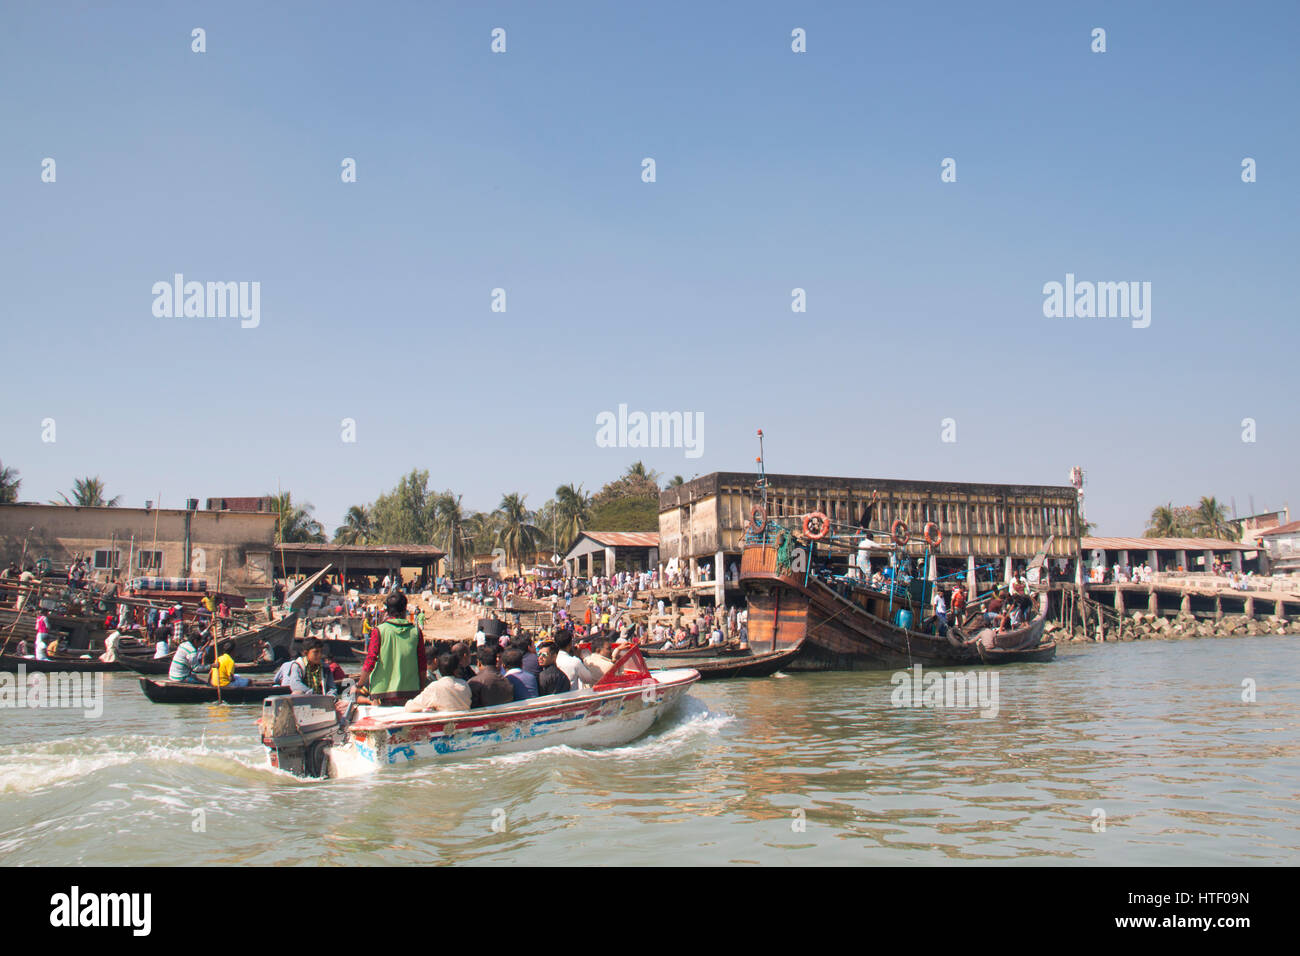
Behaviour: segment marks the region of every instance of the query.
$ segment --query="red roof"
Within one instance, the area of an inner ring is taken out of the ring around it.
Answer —
[[[659,532],[601,532],[585,531],[584,534],[589,538],[608,547],[659,547]]]

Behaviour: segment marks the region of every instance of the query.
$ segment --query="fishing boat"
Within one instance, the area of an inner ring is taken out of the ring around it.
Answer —
[[[143,675],[169,674],[173,656],[157,658],[151,656],[119,653],[118,660],[124,669]],[[268,661],[256,661],[252,662],[235,662],[235,672],[242,675],[272,673],[277,669],[278,664]],[[203,665],[205,670],[211,664]]]
[[[738,582],[748,600],[748,642],[756,654],[801,649],[784,668],[791,671],[894,669],[920,664],[937,667],[970,665],[981,661],[976,641],[957,628],[928,627],[924,615],[935,584],[924,577],[909,577],[907,550],[912,534],[903,520],[895,520],[888,532],[832,520],[821,511],[770,517],[766,509],[766,479],[759,478],[765,496],[753,506],[745,534]],[[1044,594],[1036,618],[1013,634],[1017,646],[1037,645],[1044,627],[1047,602]],[[944,537],[937,521],[925,524],[926,565]],[[883,584],[873,585],[868,575],[870,559],[887,558],[888,578]]]
[[[743,647],[735,646],[705,646],[689,648],[665,649],[657,649],[642,645],[642,651],[644,656],[648,661],[716,658],[725,657],[740,657],[751,656],[753,652],[748,646]]]
[[[1053,640],[1022,648],[986,648],[983,643],[976,642],[976,646],[982,662],[991,665],[1028,662],[1040,663],[1055,660],[1057,645]]]
[[[210,703],[243,704],[262,702],[269,697],[288,694],[291,689],[287,686],[263,682],[251,683],[245,686],[228,685],[222,688],[219,696],[217,687],[210,684],[151,679],[147,677],[141,677],[138,682],[148,700],[157,703]]]
[[[637,647],[622,654],[595,687],[463,712],[408,712],[400,707],[360,706],[344,721],[335,697],[316,695],[268,698],[263,704],[260,732],[271,766],[308,777],[345,777],[370,773],[399,764],[420,763],[463,756],[511,753],[562,744],[577,747],[603,747],[623,745],[645,733],[701,677],[696,670],[683,668],[650,673]]]
[[[127,669],[121,664],[116,662],[108,663],[99,660],[97,656],[79,656],[68,654],[57,653],[44,660],[12,653],[0,653],[0,671],[16,672],[21,665],[27,673],[41,672],[51,673],[105,672],[120,671]]]
[[[802,649],[801,643],[792,648],[759,654],[750,653],[698,658],[692,658],[689,662],[690,668],[698,672],[702,680],[767,677],[791,665]]]

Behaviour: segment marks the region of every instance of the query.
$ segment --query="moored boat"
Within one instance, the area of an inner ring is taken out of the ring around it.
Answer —
[[[272,696],[288,694],[290,689],[286,686],[262,682],[241,686],[228,685],[222,688],[219,695],[216,687],[211,684],[158,680],[142,676],[139,680],[141,688],[148,699],[156,703],[216,703],[237,704],[258,703]]]
[[[983,643],[977,641],[976,646],[982,662],[991,665],[997,665],[1009,663],[1046,662],[1054,660],[1057,646],[1052,640],[1032,646],[1016,648],[985,647]]]
[[[615,665],[594,687],[463,712],[408,712],[400,707],[359,707],[346,727],[336,718],[336,698],[316,695],[272,698],[264,701],[260,732],[272,766],[303,776],[355,776],[398,764],[419,763],[464,755],[482,755],[517,752],[561,744],[578,747],[624,745],[646,732],[701,676],[691,668],[649,672],[638,649],[632,648],[616,660]]]
[[[802,647],[801,643],[792,648],[759,654],[733,655],[716,657],[694,658],[689,661],[689,666],[700,674],[701,680],[766,677],[790,666],[798,655]]]
[[[102,672],[121,671],[126,669],[120,662],[105,663],[93,655],[83,657],[69,654],[55,654],[44,660],[4,652],[0,657],[0,671],[16,672],[21,665],[27,673],[42,672],[49,673]]]

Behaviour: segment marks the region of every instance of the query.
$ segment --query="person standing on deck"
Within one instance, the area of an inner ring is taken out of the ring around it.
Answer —
[[[389,706],[404,703],[414,698],[426,684],[427,659],[424,642],[414,625],[406,619],[407,599],[401,592],[393,592],[384,600],[389,617],[372,631],[369,639],[366,660],[357,685],[359,690],[368,689],[369,695],[375,703]]]
[[[37,660],[48,660],[47,648],[50,640],[50,626],[48,612],[42,609],[37,616],[36,623],[35,656]]]

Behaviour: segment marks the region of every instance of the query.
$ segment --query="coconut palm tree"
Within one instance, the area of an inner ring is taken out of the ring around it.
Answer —
[[[326,539],[322,525],[311,516],[314,506],[305,502],[298,506],[293,503],[290,492],[283,492],[278,495],[268,495],[272,500],[272,511],[278,515],[276,543],[324,543]]]
[[[15,503],[18,499],[18,493],[21,483],[18,472],[15,468],[5,466],[0,461],[0,503]]]
[[[559,526],[556,536],[557,550],[568,549],[582,532],[588,522],[591,499],[583,490],[581,485],[575,486],[571,483],[557,488],[555,493],[556,511]]]
[[[365,506],[353,506],[349,508],[344,519],[344,523],[334,531],[334,543],[349,545],[362,545],[370,543],[374,533],[373,523],[368,510]]]
[[[668,487],[676,487],[685,483],[684,479],[682,475],[674,475],[672,479],[668,483]]]
[[[643,478],[657,483],[660,476],[658,472],[647,468],[643,461],[638,460],[632,463],[628,468],[624,476],[626,478]]]
[[[1203,496],[1195,512],[1196,528],[1197,532],[1207,537],[1217,538],[1227,540],[1235,540],[1237,536],[1235,529],[1229,521],[1226,510],[1214,497],[1207,497]]]
[[[1154,508],[1148,521],[1148,526],[1144,533],[1145,537],[1159,538],[1168,537],[1177,537],[1185,535],[1188,530],[1184,526],[1177,511],[1170,502]]]
[[[108,500],[104,499],[105,486],[98,476],[75,479],[71,499],[66,494],[59,493],[62,502],[50,500],[52,504],[59,504],[83,507],[116,507],[120,505],[121,499],[120,495]]]
[[[437,496],[433,502],[436,525],[435,532],[439,546],[445,548],[451,560],[453,575],[463,566],[467,555],[472,555],[474,547],[473,524],[461,504],[463,495],[454,495],[449,489]]]
[[[515,564],[522,574],[524,558],[538,549],[538,543],[544,539],[544,533],[532,523],[533,516],[526,507],[526,496],[513,493],[504,495],[497,509],[500,525],[497,536],[497,544],[505,550],[506,559]]]

